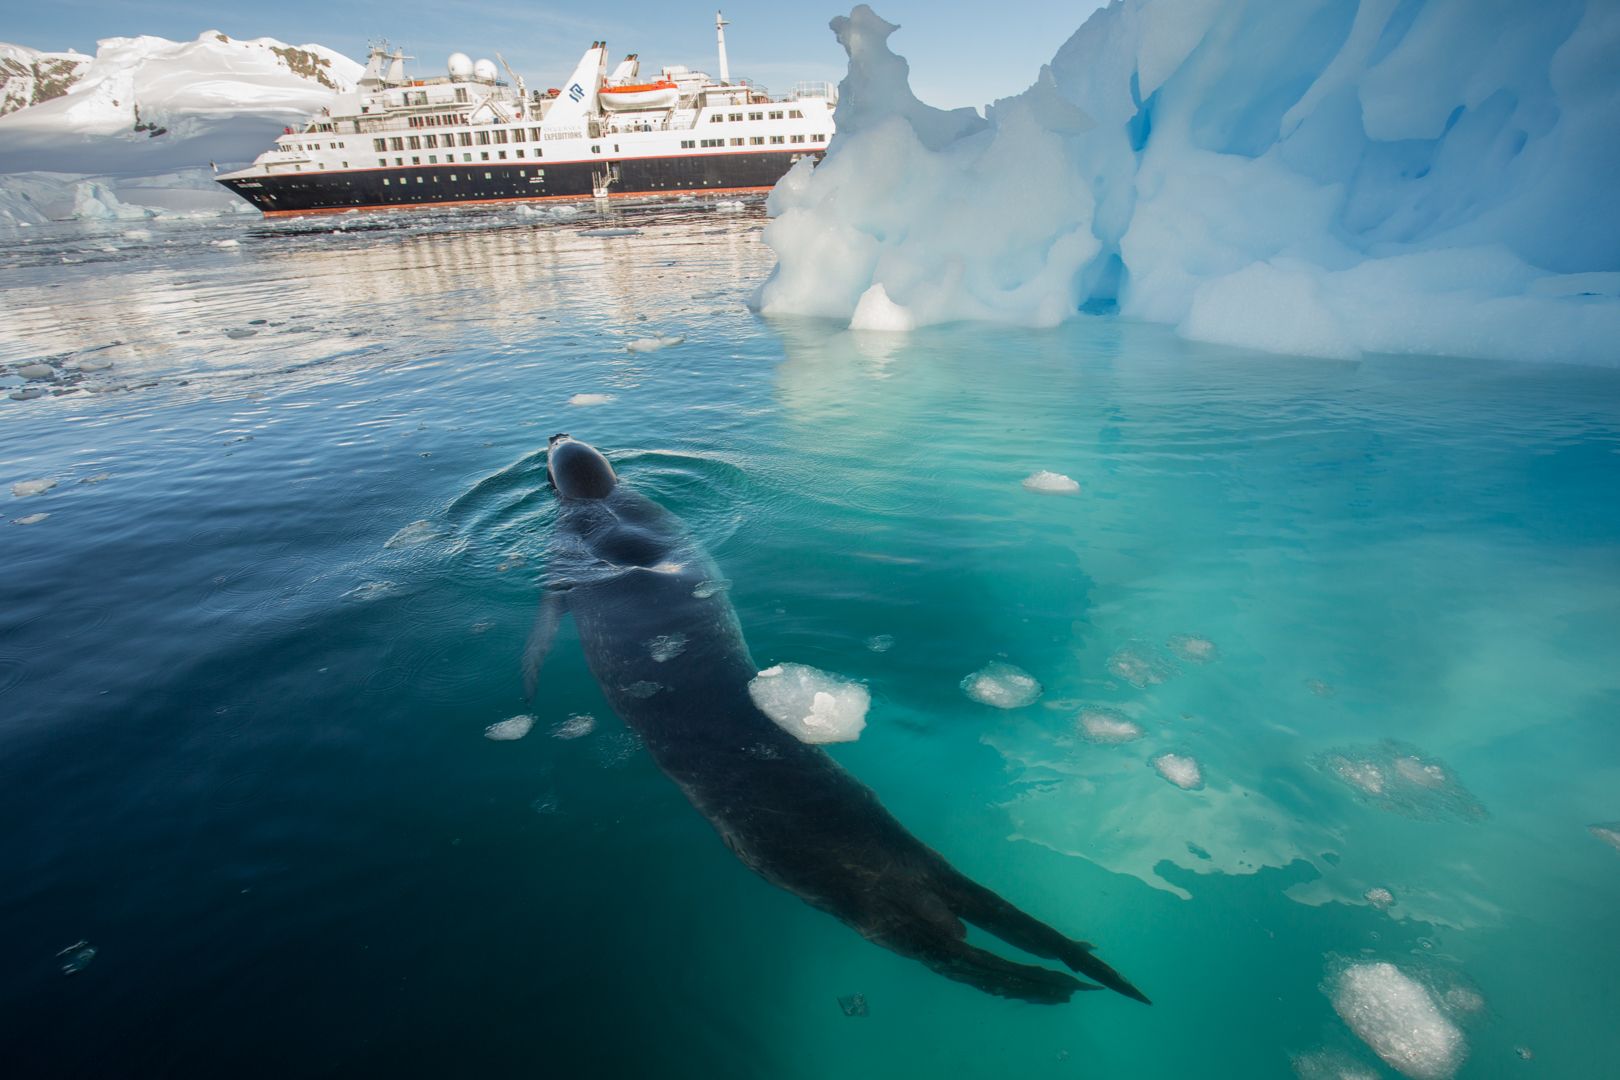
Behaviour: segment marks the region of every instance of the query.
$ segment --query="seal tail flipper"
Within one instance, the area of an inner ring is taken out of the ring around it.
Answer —
[[[1031,954],[1059,960],[1071,969],[1123,995],[1147,1004],[1152,1003],[1145,995],[1109,965],[1093,955],[1091,944],[1073,940],[1022,911],[995,893],[947,866],[941,891],[947,905],[962,918]]]
[[[1074,992],[1100,989],[1077,979],[1065,972],[1013,962],[955,938],[935,937],[919,947],[882,942],[896,951],[913,956],[938,973],[991,994],[1041,1004],[1056,1004],[1068,1002]]]
[[[544,661],[552,646],[566,608],[565,591],[554,587],[546,587],[536,619],[526,644],[522,664],[524,680],[525,701],[532,701],[537,690],[539,673]]]

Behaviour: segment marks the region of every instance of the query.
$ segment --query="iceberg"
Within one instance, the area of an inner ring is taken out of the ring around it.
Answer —
[[[836,118],[838,130],[822,163],[800,162],[770,194],[765,239],[779,261],[753,300],[761,313],[825,317],[892,332],[965,319],[1045,327],[1090,312],[1173,325],[1187,339],[1283,353],[1351,360],[1369,352],[1620,365],[1620,208],[1610,195],[1620,175],[1620,7],[1597,0],[1553,0],[1534,6],[1449,0],[1117,0],[1090,16],[1021,94],[976,111],[931,109],[910,92],[907,62],[888,48],[894,27],[863,4],[830,25],[850,57]]]

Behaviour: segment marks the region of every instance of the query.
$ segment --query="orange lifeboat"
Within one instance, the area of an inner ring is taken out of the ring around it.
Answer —
[[[659,81],[651,83],[631,84],[603,87],[599,93],[600,103],[605,110],[612,111],[670,108],[676,104],[679,94],[677,84],[670,81]]]

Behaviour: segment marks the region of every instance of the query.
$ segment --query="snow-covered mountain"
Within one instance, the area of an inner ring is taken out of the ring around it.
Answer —
[[[191,119],[268,113],[291,120],[321,108],[334,93],[352,88],[363,66],[320,45],[291,46],[273,39],[236,40],[213,30],[188,43],[147,36],[101,40],[94,59],[69,54],[43,54],[12,46],[0,46],[0,57],[16,53],[19,69],[29,58],[36,73],[46,64],[47,78],[34,77],[32,101],[0,118],[0,135],[23,131],[57,134],[108,135],[167,127],[171,130]],[[20,92],[24,81],[19,74],[14,80]]]
[[[237,40],[214,30],[183,43],[150,36],[102,39],[93,58],[74,53],[48,53],[0,43],[0,220],[31,222],[86,214],[85,205],[122,212],[119,202],[127,193],[151,209],[188,211],[210,206],[233,209],[240,201],[208,182],[209,164],[243,164],[268,146],[283,125],[295,123],[330,103],[337,93],[352,89],[364,66],[321,45],[290,45],[271,38]]]
[[[92,57],[76,52],[44,52],[21,46],[0,43],[0,116],[55,98],[67,92],[77,80],[83,69],[92,62]]]

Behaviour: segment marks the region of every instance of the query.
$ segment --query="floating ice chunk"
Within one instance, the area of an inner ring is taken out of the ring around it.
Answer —
[[[105,472],[88,477],[82,478],[77,483],[85,485],[96,485],[112,478],[113,474],[109,472]]]
[[[685,650],[687,643],[686,635],[679,633],[669,635],[662,635],[649,640],[645,643],[651,657],[655,662],[664,663],[680,655]]]
[[[14,519],[14,524],[27,526],[41,522],[50,516],[49,513],[41,512]]]
[[[1352,789],[1363,800],[1384,809],[1414,818],[1478,820],[1487,816],[1485,809],[1445,766],[1411,746],[1393,741],[1387,741],[1368,747],[1356,747],[1331,751],[1315,760],[1314,764],[1324,772]]]
[[[616,396],[612,394],[600,393],[580,393],[572,396],[567,403],[571,406],[582,407],[604,405],[616,400]]]
[[[1142,727],[1115,710],[1098,707],[1085,709],[1080,712],[1077,722],[1081,734],[1089,741],[1102,744],[1118,744],[1140,739],[1144,733]]]
[[[960,684],[964,692],[975,701],[1002,709],[1014,709],[1026,706],[1037,700],[1042,692],[1041,684],[1030,674],[1013,665],[994,660],[981,669],[965,677]]]
[[[1213,642],[1206,638],[1188,634],[1181,634],[1172,637],[1168,643],[1169,648],[1178,657],[1189,662],[1202,664],[1211,662],[1219,658],[1219,650]]]
[[[1364,894],[1364,899],[1373,907],[1380,910],[1386,910],[1394,905],[1395,897],[1389,889],[1382,887],[1371,887]]]
[[[57,954],[58,959],[62,961],[61,968],[64,975],[71,976],[84,970],[93,960],[98,950],[83,939],[64,949]]]
[[[33,386],[13,390],[8,396],[13,400],[23,401],[32,400],[45,396],[47,392],[45,388]]]
[[[1381,1080],[1377,1070],[1356,1061],[1348,1055],[1336,1050],[1321,1050],[1310,1053],[1292,1056],[1291,1063],[1297,1080]]]
[[[48,365],[39,363],[21,365],[17,370],[17,374],[25,380],[34,381],[40,381],[52,379],[56,374],[55,369]]]
[[[57,486],[57,480],[45,478],[37,480],[16,482],[11,485],[11,492],[14,497],[27,497],[40,494]]]
[[[571,740],[583,737],[593,732],[596,727],[596,720],[592,714],[571,714],[568,718],[554,726],[551,732],[552,737],[562,740]]]
[[[385,580],[380,580],[361,584],[344,594],[344,598],[356,602],[369,602],[389,595],[397,591],[399,587],[396,583]]]
[[[495,741],[514,741],[522,738],[529,733],[535,721],[532,715],[518,715],[490,725],[483,731],[486,738]]]
[[[705,580],[693,588],[693,598],[704,599],[710,598],[729,589],[731,585],[730,580]]]
[[[1077,494],[1080,490],[1079,483],[1066,475],[1043,470],[1039,470],[1022,480],[1022,486],[1027,490],[1051,494]]]
[[[1203,779],[1200,766],[1196,760],[1189,756],[1166,752],[1151,759],[1151,765],[1168,781],[1185,790],[1195,790],[1203,787]]]
[[[870,693],[863,685],[805,665],[779,664],[761,671],[749,684],[749,693],[756,706],[777,724],[804,743],[853,742],[865,726],[865,718],[870,705]]]
[[[439,526],[429,520],[423,519],[411,523],[398,530],[383,546],[388,549],[416,547],[442,537],[442,532]]]
[[[1151,647],[1138,643],[1131,643],[1116,652],[1108,660],[1108,671],[1139,689],[1162,683],[1172,674],[1169,665]]]
[[[600,228],[596,229],[584,230],[578,235],[589,237],[607,238],[639,236],[643,230],[633,228]]]
[[[67,365],[75,370],[83,372],[97,372],[106,370],[112,366],[112,361],[104,358],[94,357],[90,357],[71,361]]]
[[[1589,826],[1589,832],[1597,839],[1620,851],[1620,822],[1596,824]]]
[[[1444,1080],[1454,1075],[1468,1053],[1463,1034],[1442,1012],[1427,989],[1390,962],[1352,964],[1340,972],[1328,992],[1334,1009],[1351,1030],[1391,1067],[1414,1080]]]
[[[235,248],[239,247],[240,240],[234,239],[225,239],[214,242],[214,246],[226,249]]]
[[[870,650],[877,653],[883,653],[888,651],[893,647],[895,640],[892,635],[884,634],[879,634],[866,639],[866,647]]]
[[[682,344],[685,340],[684,336],[654,336],[656,337],[641,338],[630,341],[626,346],[627,351],[635,353],[644,353],[671,347]]]

